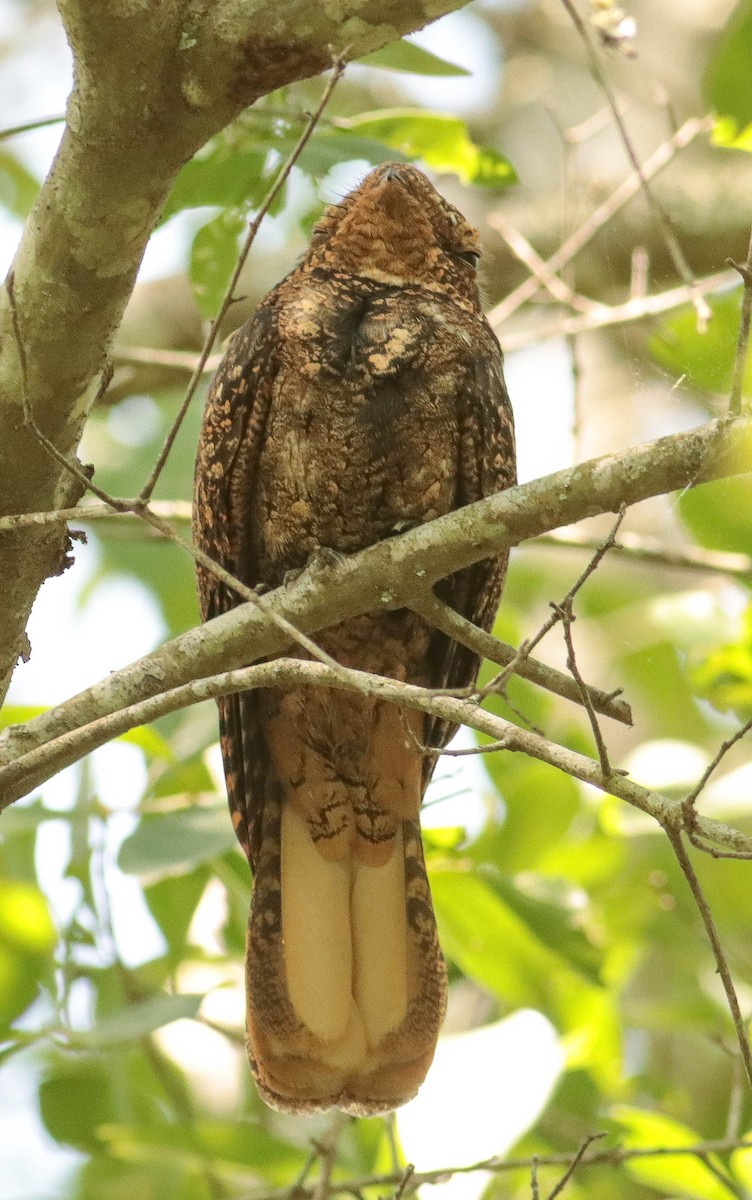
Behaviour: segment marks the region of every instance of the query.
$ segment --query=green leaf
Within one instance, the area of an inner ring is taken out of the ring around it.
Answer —
[[[38,180],[9,152],[0,150],[0,204],[11,213],[23,220],[28,216],[40,187]]]
[[[724,1185],[708,1166],[694,1157],[687,1155],[678,1156],[662,1155],[655,1158],[632,1159],[624,1163],[624,1168],[634,1178],[647,1185],[671,1196],[693,1197],[697,1200],[729,1200],[735,1193],[733,1189]],[[626,1130],[622,1145],[629,1148],[652,1147],[685,1147],[701,1143],[704,1139],[693,1130],[656,1112],[641,1110],[621,1104],[612,1109],[611,1116]],[[715,1155],[708,1155],[708,1161],[721,1175],[725,1173],[722,1163]]]
[[[179,874],[190,870],[196,865],[218,857],[237,844],[231,821],[224,805],[208,807],[194,807],[171,813],[147,815],[143,817],[138,827],[122,844],[118,858],[120,869],[129,874],[156,878],[166,873]]]
[[[46,977],[50,969],[50,956],[55,945],[57,937],[45,897],[32,883],[6,879],[0,882],[0,1031],[5,1031],[10,1024],[26,1010],[36,997],[40,980]],[[0,1041],[6,1035],[0,1032]]]
[[[89,1059],[75,1059],[60,1065],[54,1074],[48,1075],[41,1083],[39,1089],[39,1103],[42,1119],[48,1132],[57,1142],[67,1144],[86,1151],[91,1151],[99,1145],[96,1130],[100,1125],[114,1120],[117,1114],[112,1095],[110,1077],[106,1071]]]
[[[161,215],[162,224],[177,212],[196,207],[231,207],[244,210],[262,202],[270,181],[264,170],[272,140],[272,133],[266,129],[250,131],[243,127],[232,126],[209,142],[179,172]]]
[[[726,393],[730,391],[737,346],[741,308],[742,290],[736,288],[731,291],[707,298],[712,314],[705,331],[698,330],[696,312],[689,305],[663,322],[658,331],[649,341],[649,348],[654,357],[672,373],[685,376],[691,385],[703,391],[714,393]],[[752,394],[752,363],[748,360],[743,383],[744,394]]]
[[[741,475],[696,486],[680,495],[678,505],[680,515],[696,541],[708,548],[750,555],[752,551],[752,475]]]
[[[503,798],[506,811],[503,824],[484,833],[469,851],[477,862],[491,861],[503,872],[533,868],[548,848],[560,842],[579,809],[581,802],[577,785],[570,777],[549,765],[520,756],[494,754],[486,756],[486,765]]]
[[[143,751],[148,761],[163,759],[169,761],[174,760],[174,753],[169,743],[151,726],[139,726],[121,735],[117,739],[136,746]]]
[[[744,720],[752,711],[752,605],[745,612],[742,622],[742,631],[738,641],[725,645],[710,653],[702,664],[693,673],[693,682],[700,692],[706,695],[716,707],[723,711],[734,709]]]
[[[128,731],[118,736],[116,740],[135,745],[144,751],[148,759],[163,758],[170,760],[174,757],[169,744],[157,731],[147,726],[142,726]],[[14,705],[6,705],[0,711],[0,729],[12,726],[21,726],[41,715],[49,711],[50,706]]]
[[[376,138],[361,136],[349,132],[339,125],[322,131],[311,139],[298,159],[297,166],[308,174],[315,180],[319,180],[334,167],[348,161],[364,161],[375,166],[387,161],[407,161],[407,156]]]
[[[545,982],[551,969],[551,958],[523,922],[479,875],[458,869],[443,869],[436,867],[430,872],[431,888],[440,930],[440,940],[446,954],[468,975],[482,984],[507,1003],[518,1005],[530,1004],[545,1008]]]
[[[752,122],[740,129],[735,119],[731,117],[718,117],[715,122],[711,134],[712,143],[726,149],[736,149],[752,153]]]
[[[173,763],[160,774],[148,792],[149,798],[161,798],[174,795],[211,793],[215,791],[214,781],[201,756],[197,756],[189,760]]]
[[[48,706],[14,705],[4,705],[0,711],[0,729],[6,728],[12,726],[21,725],[50,710]]]
[[[410,158],[421,159],[435,171],[456,173],[464,183],[504,188],[517,181],[516,173],[507,159],[492,148],[478,145],[471,139],[466,123],[459,118],[417,109],[393,109],[367,113],[338,121],[338,126],[382,142]]]
[[[733,118],[739,129],[752,122],[752,92],[749,81],[750,63],[752,59],[752,0],[740,0],[726,25],[720,40],[709,60],[703,80],[703,92],[707,104],[722,116]]]
[[[109,1153],[98,1153],[84,1162],[73,1177],[70,1194],[71,1200],[140,1200],[207,1200],[207,1191],[198,1166],[192,1174],[155,1154],[151,1162],[145,1164],[116,1161]]]
[[[133,1162],[137,1161],[148,1162],[157,1158],[171,1164],[203,1169],[208,1157],[215,1170],[222,1171],[243,1168],[271,1183],[283,1185],[292,1182],[308,1157],[307,1151],[268,1133],[260,1126],[247,1120],[198,1120],[190,1124],[170,1125],[159,1124],[151,1127],[116,1125],[105,1127],[100,1131],[113,1157]]]
[[[203,866],[183,875],[165,877],[144,889],[145,900],[168,944],[168,956],[172,962],[179,962],[184,951],[186,936],[195,912],[210,876],[208,868]]]
[[[35,957],[48,955],[54,947],[56,940],[56,931],[50,916],[46,899],[38,889],[28,884],[5,880],[0,882],[0,943],[27,955]]]
[[[602,955],[574,919],[581,921],[582,912],[573,908],[571,904],[554,902],[550,897],[555,894],[555,882],[527,874],[523,877],[527,888],[522,887],[520,881],[502,877],[495,872],[486,872],[485,876],[494,890],[524,922],[541,943],[566,960],[573,969],[591,983],[601,985],[600,972]],[[572,890],[561,886],[558,893],[567,901]]]
[[[134,1042],[175,1020],[195,1017],[203,998],[201,994],[188,994],[172,995],[162,994],[130,1005],[101,1019],[91,1030],[70,1032],[67,1042],[74,1047],[83,1049],[108,1048],[118,1044]]]
[[[431,76],[468,76],[472,74],[469,70],[441,58],[417,44],[406,39],[402,39],[388,45],[357,60],[360,64],[396,71]]]
[[[733,1152],[730,1158],[730,1162],[731,1168],[735,1177],[748,1191],[752,1191],[752,1149],[740,1149]],[[746,1141],[752,1141],[752,1131],[749,1131],[743,1135]]]
[[[205,317],[212,319],[218,312],[237,262],[240,236],[245,226],[244,216],[235,209],[226,209],[202,227],[194,237],[190,255],[189,274],[198,306]]]

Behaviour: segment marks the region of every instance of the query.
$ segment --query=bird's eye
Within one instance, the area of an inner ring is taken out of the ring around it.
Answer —
[[[477,251],[471,250],[457,252],[457,257],[466,262],[472,266],[477,266],[481,254]]]

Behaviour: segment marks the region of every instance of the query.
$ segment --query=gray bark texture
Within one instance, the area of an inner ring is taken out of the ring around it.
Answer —
[[[206,141],[264,93],[326,69],[335,53],[356,59],[462,5],[462,0],[338,0],[320,5],[307,0],[181,0],[107,0],[94,6],[83,0],[60,0],[59,6],[74,57],[74,83],[59,151],[28,221],[0,301],[0,515],[49,510],[76,503],[83,486],[48,453],[25,418],[25,404],[43,433],[66,455],[74,455],[149,237],[180,166]],[[0,533],[0,703],[19,656],[27,651],[24,630],[33,601],[44,579],[65,569],[67,535],[63,522],[58,527]]]
[[[359,613],[408,607],[442,577],[551,529],[707,480],[744,473],[749,470],[752,418],[723,419],[616,454],[608,455],[494,495],[369,548],[333,566],[306,570],[293,582],[187,632],[23,726],[9,728],[0,735],[0,808],[28,793],[58,771],[145,718],[143,712],[129,713],[128,709],[187,684],[288,650],[291,638],[270,618],[275,613],[309,636]],[[192,703],[198,696],[185,696],[180,703]],[[119,712],[123,720],[107,721]]]

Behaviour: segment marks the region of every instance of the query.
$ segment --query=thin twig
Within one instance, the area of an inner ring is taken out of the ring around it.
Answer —
[[[556,1195],[560,1195],[567,1183],[572,1177],[577,1167],[582,1160],[586,1152],[592,1143],[605,1137],[606,1133],[603,1132],[595,1134],[589,1135],[582,1144],[577,1151],[562,1177],[550,1193],[547,1200],[555,1200]]]
[[[712,118],[692,118],[683,124],[673,136],[655,150],[642,166],[641,173],[635,171],[623,181],[605,201],[594,209],[580,227],[571,234],[545,264],[544,279],[557,275],[567,265],[641,188],[643,179],[651,180],[700,134],[709,132],[713,125]],[[488,318],[495,327],[501,325],[526,301],[532,298],[540,288],[542,280],[536,276],[527,279],[490,311]],[[701,281],[704,290],[708,281]]]
[[[401,1200],[410,1181],[415,1172],[415,1167],[413,1163],[408,1163],[405,1168],[401,1179],[395,1190],[393,1200]]]
[[[67,726],[40,746],[24,751],[24,736],[20,738],[18,756],[0,767],[0,810],[38,784],[95,749],[132,728],[201,701],[257,688],[287,689],[312,686],[338,689],[427,713],[451,724],[464,724],[495,739],[508,740],[508,750],[526,754],[621,799],[654,818],[662,826],[681,827],[683,819],[681,802],[645,788],[615,771],[607,780],[597,761],[537,735],[479,707],[475,702],[339,665],[336,670],[321,663],[293,658],[281,658],[199,679],[163,691],[123,707],[107,715],[86,720],[76,727]],[[697,832],[709,842],[731,849],[752,851],[752,838],[720,821],[697,815]]]
[[[684,803],[685,812],[689,812],[693,807],[698,797],[706,785],[708,781],[728,751],[752,729],[752,719],[750,719],[723,742],[698,782],[685,798]]]
[[[741,1061],[738,1055],[734,1054],[731,1058],[731,1079],[725,1135],[728,1138],[734,1138],[739,1136],[741,1128],[745,1097],[744,1093]]]
[[[10,127],[3,128],[0,132],[0,140],[4,140],[39,128],[61,123],[65,121],[65,114],[37,119],[26,122]]]
[[[599,305],[589,314],[564,315],[555,322],[546,324],[534,323],[528,328],[505,334],[502,340],[505,351],[510,352],[543,341],[616,325],[620,325],[662,314],[692,302],[693,290],[686,283],[663,292],[653,294],[642,299],[633,297],[618,305]],[[730,269],[703,278],[698,281],[698,288],[704,293],[711,293],[727,288],[738,281],[738,274]],[[494,327],[499,328],[499,322],[493,320]]]
[[[509,739],[504,738],[475,746],[455,749],[445,747],[441,752],[423,747],[424,750],[449,757],[460,757],[480,755],[495,752],[509,748]]]
[[[582,390],[583,374],[577,336],[571,333],[565,339],[569,355],[573,397],[572,439],[573,445],[573,461],[579,461],[581,457],[581,440],[583,429],[583,409]]]
[[[582,699],[583,704],[586,709],[595,741],[600,762],[605,778],[609,778],[613,772],[609,759],[606,744],[598,720],[588,693],[588,688],[581,674],[577,663],[572,634],[572,625],[575,619],[571,599],[563,605],[551,605],[559,615],[562,625],[567,653],[567,667],[578,685]]]
[[[220,351],[211,355],[201,364],[201,354],[192,351],[160,349],[148,346],[119,344],[113,348],[112,355],[114,363],[127,363],[172,368],[193,373],[197,370],[211,374],[218,366],[223,356]]]
[[[729,414],[740,415],[743,407],[743,390],[752,312],[752,231],[751,229],[747,257],[744,264],[738,264],[732,259],[726,259],[727,263],[739,273],[744,285],[737,347],[735,359],[732,386],[729,404]]]
[[[527,240],[501,212],[489,215],[488,224],[498,232],[515,255],[528,269],[541,286],[547,290],[554,299],[579,312],[590,313],[596,305],[589,299],[580,295],[556,274],[551,273],[546,262],[542,259]]]
[[[576,703],[583,703],[576,683],[569,676],[526,654],[520,658],[518,650],[476,626],[437,597],[433,591],[425,590],[409,606],[438,630],[475,652],[481,657],[508,668],[514,663],[513,672],[557,695]],[[589,692],[595,711],[627,725],[633,724],[631,710],[628,703],[591,686]]]
[[[752,850],[726,849],[709,844],[703,836],[699,834],[694,826],[694,817],[692,826],[685,826],[685,830],[692,845],[697,849],[716,859],[723,859],[752,860]]]
[[[127,499],[120,501],[127,507],[123,509],[113,508],[114,497],[110,497],[107,501],[99,504],[85,503],[73,507],[43,512],[35,512],[9,515],[0,517],[0,533],[7,531],[76,521],[91,522],[110,521],[114,522],[125,521],[136,524],[141,520],[141,515],[136,510],[138,502],[134,499]],[[181,522],[190,522],[192,514],[192,507],[189,501],[176,500],[152,501],[149,507],[151,513],[163,519]]]
[[[667,824],[664,827],[680,866],[689,886],[704,925],[715,959],[718,973],[721,979],[735,1030],[747,1079],[752,1088],[752,1052],[731,974],[710,909],[684,844],[680,828]]]
[[[538,1156],[533,1156],[530,1170],[531,1176],[531,1200],[539,1200],[538,1169]]]
[[[332,62],[332,72],[317,107],[310,116],[294,148],[280,169],[264,200],[249,227],[234,270],[218,312],[212,322],[179,410],[150,474],[140,493],[139,500],[142,505],[148,503],[200,381],[207,360],[212,350],[219,326],[233,301],[234,291],[251,248],[263,220],[287,179],[294,165],[308,142],[346,67],[346,51],[344,56],[335,57]]]
[[[706,1168],[723,1186],[728,1191],[739,1200],[749,1200],[749,1193],[725,1171],[717,1166],[706,1152],[698,1153],[698,1159]]]
[[[597,1166],[619,1166],[626,1162],[655,1158],[687,1157],[696,1159],[703,1154],[728,1154],[738,1150],[752,1150],[752,1141],[743,1139],[719,1139],[696,1143],[691,1146],[621,1147],[590,1153],[583,1153],[577,1164],[578,1168]],[[412,1184],[416,1189],[424,1184],[439,1183],[455,1176],[480,1172],[502,1173],[531,1169],[536,1162],[539,1167],[556,1166],[568,1167],[572,1161],[572,1154],[557,1153],[548,1155],[536,1155],[525,1158],[491,1158],[466,1166],[451,1166],[413,1174]],[[392,1172],[379,1175],[364,1176],[340,1182],[333,1181],[329,1195],[361,1193],[369,1189],[386,1189],[399,1184],[402,1172]],[[253,1200],[287,1200],[288,1188],[276,1188],[253,1196]],[[312,1196],[312,1188],[307,1188],[305,1200]]]
[[[401,1156],[398,1141],[396,1125],[396,1116],[394,1110],[384,1115],[383,1119],[384,1131],[388,1145],[392,1169],[397,1170],[401,1165]]]
[[[318,1142],[320,1161],[320,1169],[313,1196],[313,1200],[328,1200],[332,1175],[336,1161],[340,1137],[350,1118],[344,1113],[338,1111],[333,1114],[329,1127],[324,1135]]]
[[[483,688],[478,690],[476,694],[480,699],[503,689],[511,675],[516,671],[519,664],[527,658],[530,652],[557,623],[561,618],[557,609],[564,608],[571,602],[587,580],[598,567],[604,556],[614,544],[616,535],[626,513],[626,506],[622,504],[616,521],[606,539],[602,542],[585,568],[558,606],[553,604],[553,614],[540,628],[534,636],[521,644],[514,659]]]
[[[623,531],[612,549],[612,555],[636,560],[642,560],[656,565],[679,569],[745,577],[752,577],[752,557],[741,554],[713,551],[689,546],[678,551],[669,548],[656,539]],[[542,545],[593,551],[599,547],[599,541],[572,528],[567,528],[542,535],[523,544],[529,548]]]
[[[669,217],[663,205],[654,192],[636,153],[612,88],[602,68],[585,23],[571,0],[561,0],[575,26],[583,43],[592,74],[601,88],[608,103],[628,157],[638,177],[641,189],[662,231],[666,245],[677,272],[692,291],[692,302],[696,310],[699,322],[704,326],[711,316],[711,310],[701,292],[680,246]]]

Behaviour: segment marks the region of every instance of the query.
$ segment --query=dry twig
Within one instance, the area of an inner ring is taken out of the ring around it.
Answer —
[[[577,1162],[578,1169],[593,1166],[618,1166],[631,1161],[677,1157],[697,1159],[708,1154],[728,1154],[738,1150],[752,1150],[752,1141],[734,1138],[703,1141],[691,1146],[620,1147],[592,1152],[584,1151]],[[537,1167],[558,1166],[568,1168],[572,1162],[572,1154],[556,1153],[522,1158],[491,1158],[463,1167],[451,1166],[424,1172],[415,1172],[411,1179],[411,1190],[426,1184],[440,1183],[454,1176],[482,1172],[501,1174],[508,1172],[532,1169],[535,1163]],[[332,1181],[330,1195],[358,1195],[371,1188],[384,1189],[398,1186],[402,1177],[401,1171],[378,1175],[363,1176],[340,1182]],[[252,1200],[289,1200],[288,1188],[276,1188],[260,1194],[254,1193]],[[301,1195],[299,1200],[312,1200],[313,1190],[308,1186]]]
[[[746,555],[709,550],[688,546],[679,551],[669,548],[658,539],[623,531],[612,548],[612,555],[635,560],[641,560],[655,565],[684,570],[752,578],[752,558]],[[525,544],[529,548],[542,545],[593,551],[599,547],[599,541],[572,528],[566,528],[545,534]]]
[[[459,643],[478,653],[481,657],[504,667],[553,693],[576,703],[582,703],[582,697],[576,682],[567,675],[525,654],[521,657],[518,650],[476,626],[438,598],[433,591],[426,589],[409,606],[434,627]],[[592,705],[597,712],[627,725],[632,725],[632,716],[629,704],[596,688],[589,687],[588,692]]]
[[[211,324],[205,341],[187,388],[186,393],[151,472],[139,495],[139,505],[148,503],[171,450],[199,383],[212,348],[220,325],[233,300],[234,291],[247,258],[262,222],[315,129],[345,69],[347,52],[341,56],[333,58],[331,75],[316,108],[309,118],[295,146],[281,168],[249,227],[235,267],[218,312]]]
[[[562,1177],[549,1194],[547,1200],[555,1200],[556,1196],[560,1195],[567,1183],[572,1177],[577,1167],[580,1163],[592,1143],[605,1137],[605,1133],[601,1132],[596,1134],[589,1135],[578,1149],[571,1162]]]
[[[692,302],[696,310],[699,324],[703,327],[710,318],[711,312],[680,246],[667,212],[653,190],[636,153],[610,83],[602,69],[585,23],[571,0],[561,0],[575,26],[584,46],[590,68],[608,103],[628,157],[638,177],[641,189],[662,231],[667,248],[678,274],[690,289]]]
[[[609,759],[606,744],[593,706],[588,693],[588,688],[582,676],[577,663],[571,628],[575,618],[572,608],[572,601],[570,597],[563,605],[551,605],[561,621],[567,652],[567,667],[575,680],[580,691],[583,703],[588,715],[604,777],[609,778],[613,772]]]
[[[673,288],[641,298],[633,296],[618,305],[598,305],[589,313],[563,316],[555,322],[533,325],[529,328],[510,332],[502,337],[505,351],[510,352],[548,339],[568,336],[596,329],[625,324],[652,316],[656,316],[692,302],[693,289],[687,283]],[[704,294],[725,289],[738,280],[732,269],[710,275],[698,280],[697,289]]]
[[[492,693],[501,691],[517,668],[520,662],[527,658],[530,652],[561,619],[561,612],[566,610],[589,577],[593,574],[608,551],[615,543],[616,534],[624,518],[626,506],[622,504],[616,521],[609,535],[603,540],[587,565],[559,605],[552,604],[553,614],[540,628],[532,638],[523,642],[513,660],[483,688],[476,693],[481,699]]]
[[[744,1020],[742,1016],[737,995],[726,957],[708,904],[684,844],[680,827],[667,823],[664,828],[689,887],[702,920],[715,958],[718,973],[722,982],[728,1006],[735,1029],[747,1080],[752,1088],[752,1054]]]
[[[623,181],[605,201],[594,209],[583,224],[568,237],[546,263],[543,277],[547,280],[561,271],[630,199],[640,191],[643,178],[649,181],[671,162],[678,152],[690,144],[696,137],[712,128],[712,118],[692,119],[683,124],[679,130],[650,156],[642,166],[641,172],[635,171]],[[495,327],[499,327],[526,301],[532,298],[540,288],[542,280],[538,275],[527,279],[490,311],[487,317]],[[702,290],[707,290],[707,281],[701,281]],[[733,278],[730,272],[726,272],[724,277]]]
[[[732,386],[729,404],[729,412],[732,416],[741,414],[743,407],[743,389],[750,330],[750,320],[752,313],[752,232],[751,230],[746,262],[740,265],[730,258],[725,261],[740,274],[744,284],[737,349],[735,359]]]

